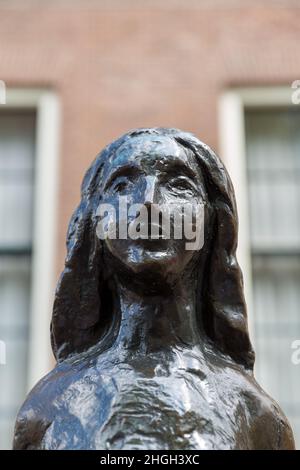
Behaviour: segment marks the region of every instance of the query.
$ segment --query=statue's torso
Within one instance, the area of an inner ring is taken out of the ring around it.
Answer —
[[[40,440],[30,445],[35,448],[54,449],[208,449],[250,448],[254,445],[251,439],[251,413],[247,401],[252,401],[251,390],[245,390],[245,397],[241,392],[240,388],[242,384],[236,372],[229,369],[217,374],[206,366],[200,369],[194,354],[178,355],[178,360],[169,361],[167,356],[162,364],[160,355],[127,361],[117,361],[108,354],[99,360],[70,366],[58,366],[40,386],[40,398],[34,390],[25,408],[27,415],[32,417],[36,414],[44,418],[38,422],[32,420],[31,425],[33,434],[40,429]],[[39,409],[39,397],[44,405],[44,409]]]
[[[179,354],[177,360],[161,362],[161,355],[125,362],[113,362],[107,357],[84,366],[58,367],[49,378],[48,390],[45,382],[43,419],[40,441],[34,447],[49,449],[213,449],[250,448],[254,445],[251,439],[251,413],[246,402],[251,400],[251,392],[246,398],[240,392],[240,383],[234,371],[224,370],[224,375],[215,373],[205,365],[201,370],[194,356]],[[38,398],[32,401],[31,416],[35,412],[34,407],[38,407]]]
[[[215,433],[219,418],[214,405],[218,400],[207,381],[199,377],[195,371],[188,372],[184,369],[165,375],[163,368],[157,366],[156,370],[138,371],[127,364],[102,371],[100,376],[95,370],[90,370],[82,378],[72,383],[53,404],[59,413],[43,439],[43,445],[51,448],[55,447],[64,448],[72,447],[105,449],[142,448],[155,449],[159,448],[204,449],[212,445],[210,441],[216,441]]]

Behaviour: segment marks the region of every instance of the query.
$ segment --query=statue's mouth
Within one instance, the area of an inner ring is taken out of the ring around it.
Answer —
[[[167,237],[163,230],[162,226],[160,224],[150,223],[142,224],[138,227],[139,236],[132,238],[133,243],[138,245],[146,249],[153,250],[162,251],[166,251],[168,247],[170,237]],[[130,239],[130,235],[128,238]]]
[[[169,234],[164,230],[161,224],[157,223],[145,222],[147,223],[140,223],[137,227],[138,235],[137,235],[131,239],[137,240],[142,243],[144,242],[147,243],[147,242],[152,244],[165,242],[171,238]],[[129,233],[129,238],[131,238]]]
[[[147,222],[149,223],[140,224],[140,231],[142,236],[139,238],[143,238],[147,240],[153,240],[151,241],[158,240],[162,240],[169,239],[163,231],[163,228],[161,224],[154,223],[152,222]],[[144,232],[148,236],[143,236]]]

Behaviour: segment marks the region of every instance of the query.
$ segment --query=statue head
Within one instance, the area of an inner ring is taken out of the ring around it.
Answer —
[[[58,361],[87,350],[105,336],[113,321],[114,278],[118,277],[128,284],[131,289],[142,291],[146,295],[158,295],[163,296],[176,287],[176,280],[183,276],[194,286],[201,334],[214,346],[215,354],[225,354],[248,370],[252,370],[254,357],[248,334],[246,310],[241,271],[236,259],[237,234],[238,222],[233,187],[223,164],[210,148],[191,134],[176,129],[155,128],[132,130],[109,145],[98,155],[85,175],[81,190],[81,200],[70,221],[67,237],[67,255],[64,269],[57,287],[52,320],[52,343],[54,352]],[[164,232],[162,225],[164,215],[160,216],[158,208],[182,208],[186,207],[201,208],[202,217],[197,219],[193,208],[189,225],[194,228],[193,234],[201,238],[201,242],[189,245],[184,227],[181,237],[174,237],[174,228],[177,220],[173,211],[169,211],[169,235]],[[99,237],[99,207],[114,209],[114,219],[109,213],[105,219],[108,231],[104,237]],[[137,225],[137,212],[127,209],[140,204],[145,210]],[[127,228],[133,225],[140,236],[129,236]],[[126,218],[120,204],[120,200],[126,201]],[[126,236],[120,237],[120,232],[126,228]],[[155,224],[157,229],[154,237],[151,232]],[[154,225],[153,216],[156,210],[158,215]],[[111,237],[113,220],[115,232]]]
[[[107,266],[122,276],[123,280],[129,279],[131,285],[141,289],[146,293],[150,291],[154,293],[166,292],[179,276],[192,272],[199,257],[202,239],[204,234],[204,208],[207,212],[206,217],[210,221],[208,212],[210,207],[201,170],[192,151],[181,145],[167,133],[155,134],[141,133],[123,141],[115,151],[110,153],[103,166],[102,177],[97,190],[101,196],[98,213],[108,214],[102,220],[102,230],[103,250]],[[194,243],[189,243],[187,237],[194,237]],[[191,234],[187,232],[192,227]]]

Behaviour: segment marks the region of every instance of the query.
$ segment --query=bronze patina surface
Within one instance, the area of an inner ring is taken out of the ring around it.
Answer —
[[[286,418],[280,408],[260,387],[253,376],[254,353],[249,339],[241,271],[236,258],[237,232],[237,212],[232,184],[222,162],[209,147],[190,134],[176,129],[154,128],[131,131],[109,145],[99,154],[85,175],[82,185],[81,200],[71,219],[67,237],[67,258],[56,292],[51,328],[52,345],[57,361],[55,368],[34,387],[20,410],[15,427],[14,449],[24,449],[294,449],[293,435]],[[98,204],[107,203],[117,206],[119,195],[126,195],[131,203],[140,203],[151,209],[153,204],[181,204],[200,201],[205,206],[204,245],[200,250],[185,250],[185,239],[99,239],[96,233]]]

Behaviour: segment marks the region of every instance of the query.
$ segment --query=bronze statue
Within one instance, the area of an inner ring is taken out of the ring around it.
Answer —
[[[51,326],[52,347],[57,360],[57,366],[34,387],[20,410],[15,427],[14,449],[178,449],[294,449],[293,433],[281,409],[258,385],[253,376],[254,353],[249,339],[241,271],[235,255],[237,242],[237,215],[233,187],[223,164],[210,148],[191,134],[174,129],[155,128],[132,130],[106,147],[97,157],[87,172],[82,183],[81,200],[70,222],[67,238],[67,254],[64,270],[57,286]],[[176,205],[201,202],[204,208],[203,245],[201,249],[187,250],[184,239],[167,238],[101,239],[97,236],[98,208],[102,202],[116,206],[120,195],[126,196],[130,203],[140,203],[150,210],[154,204]]]

